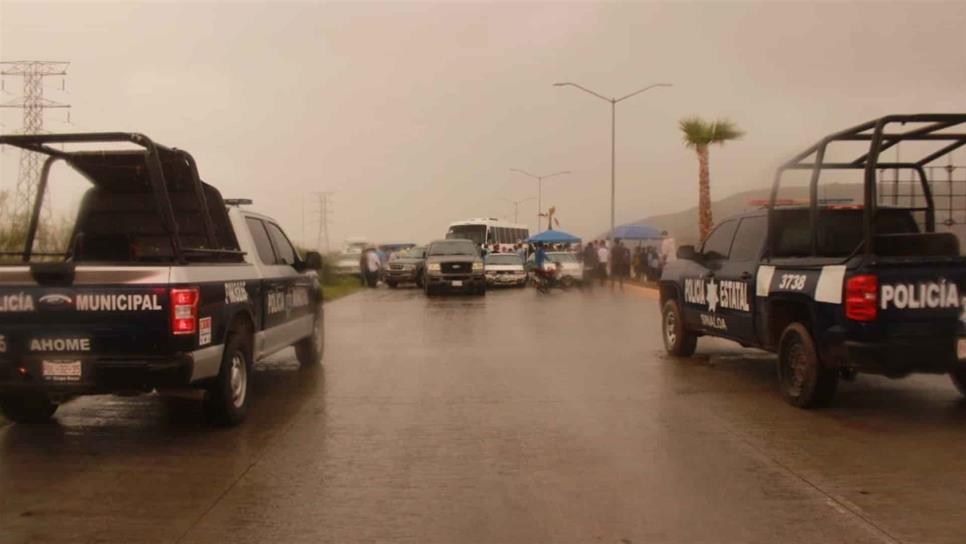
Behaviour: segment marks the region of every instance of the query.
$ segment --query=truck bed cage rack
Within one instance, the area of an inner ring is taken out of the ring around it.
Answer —
[[[809,185],[810,217],[812,228],[812,249],[813,255],[817,248],[816,226],[818,217],[818,181],[822,170],[863,170],[863,209],[864,249],[866,256],[873,253],[873,227],[877,210],[877,171],[881,169],[908,169],[916,172],[926,201],[925,216],[926,232],[935,232],[935,207],[931,189],[925,170],[926,165],[959,149],[966,146],[966,113],[932,113],[927,114],[896,114],[875,119],[830,135],[785,162],[777,170],[769,200],[769,224],[774,224],[774,219],[771,215],[775,208],[783,175],[786,171],[799,170],[808,170],[812,172]],[[945,143],[940,148],[914,161],[890,162],[879,162],[880,154],[904,141],[936,142]],[[869,150],[850,162],[825,162],[826,149],[834,142],[869,142]],[[887,126],[908,123],[924,124],[904,131],[886,130]]]
[[[44,162],[32,208],[23,252],[21,261],[29,263],[37,230],[51,167],[56,160],[63,160],[70,165],[75,157],[90,155],[91,151],[64,151],[51,146],[51,144],[94,143],[130,143],[143,148],[146,169],[152,193],[155,198],[161,218],[161,226],[170,237],[174,256],[177,262],[184,264],[188,262],[186,254],[219,256],[232,255],[244,255],[243,251],[230,249],[214,249],[218,244],[203,183],[200,178],[194,158],[186,151],[161,145],[142,134],[121,132],[100,132],[96,133],[77,133],[22,135],[0,135],[0,143],[47,155],[48,159]],[[210,248],[188,248],[182,246],[181,240],[160,158],[162,153],[174,156],[184,161],[190,173],[192,189],[201,211],[206,240]]]

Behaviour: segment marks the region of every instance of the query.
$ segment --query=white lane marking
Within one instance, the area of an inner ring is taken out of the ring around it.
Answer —
[[[833,499],[830,498],[826,500],[826,504],[834,510],[840,514],[846,515],[850,512]]]
[[[756,283],[756,296],[761,297],[767,297],[769,293],[772,280],[775,270],[775,266],[763,265],[758,267]]]
[[[830,265],[822,268],[815,290],[814,299],[819,302],[841,304],[842,300],[842,289],[846,267],[843,265]]]

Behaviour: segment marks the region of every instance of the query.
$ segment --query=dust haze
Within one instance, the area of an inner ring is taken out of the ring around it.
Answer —
[[[543,203],[557,207],[561,228],[585,237],[600,234],[610,223],[610,114],[608,104],[572,89],[552,87],[553,82],[573,81],[613,97],[659,81],[674,83],[617,105],[617,223],[695,206],[698,163],[682,144],[676,121],[687,115],[731,118],[748,134],[742,139],[711,151],[712,198],[766,185],[777,162],[831,131],[892,112],[961,111],[966,103],[966,49],[962,45],[966,3],[430,3],[87,3],[0,2],[0,59],[35,59],[71,61],[65,92],[54,85],[47,96],[72,104],[70,126],[60,110],[47,112],[46,128],[53,132],[116,130],[143,132],[161,143],[189,150],[198,161],[202,176],[229,197],[249,197],[304,245],[316,246],[314,191],[333,191],[331,234],[333,249],[348,235],[383,241],[425,241],[442,236],[449,221],[482,216],[512,217],[513,209],[502,198],[517,200],[536,195],[536,182],[509,171],[512,167],[538,173],[569,170],[574,173],[545,182]],[[0,189],[14,188],[18,153],[8,150],[0,156]],[[0,110],[3,133],[20,128],[20,110]],[[535,228],[535,200],[520,205],[520,220]],[[2,102],[20,95],[8,82]],[[67,192],[53,194],[62,203],[77,197]]]

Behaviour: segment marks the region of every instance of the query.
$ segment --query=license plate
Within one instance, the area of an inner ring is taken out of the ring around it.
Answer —
[[[67,382],[80,381],[82,374],[82,366],[81,361],[52,361],[44,360],[42,363],[42,370],[44,378],[50,381]]]
[[[461,287],[463,284],[462,280],[453,280],[450,284],[454,287]]]
[[[957,340],[957,355],[958,359],[962,360],[966,360],[966,338],[961,338]]]

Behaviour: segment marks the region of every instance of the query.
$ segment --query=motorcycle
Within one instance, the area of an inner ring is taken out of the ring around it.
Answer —
[[[554,287],[561,287],[564,285],[559,281],[560,263],[548,263],[541,269],[534,270],[532,278],[535,288],[541,293],[548,293]]]

